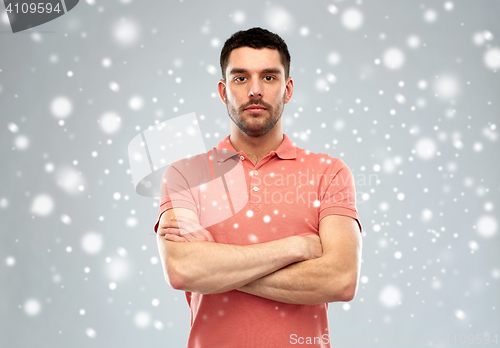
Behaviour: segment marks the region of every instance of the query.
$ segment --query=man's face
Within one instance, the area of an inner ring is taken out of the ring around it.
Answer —
[[[240,47],[232,51],[229,57],[226,73],[226,80],[219,81],[219,93],[227,108],[229,116],[242,132],[249,136],[256,137],[262,136],[272,129],[280,119],[284,106],[291,98],[293,91],[293,82],[291,78],[285,79],[285,74],[278,50],[265,48],[257,49],[246,47]]]

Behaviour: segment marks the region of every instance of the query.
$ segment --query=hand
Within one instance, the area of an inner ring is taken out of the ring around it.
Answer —
[[[179,216],[174,219],[161,223],[159,233],[167,240],[177,242],[185,242],[202,241],[215,242],[213,237],[210,232],[205,229],[195,221],[189,218],[183,216]]]
[[[305,243],[305,254],[306,260],[315,259],[321,257],[323,253],[321,242],[321,240],[319,236],[314,234],[311,234],[302,236],[299,237],[303,238],[302,243],[306,242]]]

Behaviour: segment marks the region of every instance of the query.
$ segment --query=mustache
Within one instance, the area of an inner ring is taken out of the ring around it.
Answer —
[[[256,105],[262,106],[267,109],[269,110],[272,109],[272,106],[264,102],[260,99],[252,99],[246,104],[241,107],[241,109],[242,111],[251,106]]]

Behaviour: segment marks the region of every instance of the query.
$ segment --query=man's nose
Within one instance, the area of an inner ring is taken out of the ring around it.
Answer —
[[[248,93],[248,97],[252,98],[255,97],[262,97],[263,95],[263,90],[261,84],[262,82],[257,79],[250,83],[250,89]]]

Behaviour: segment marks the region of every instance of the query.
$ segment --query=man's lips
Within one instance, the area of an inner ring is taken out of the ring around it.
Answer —
[[[266,109],[263,107],[259,105],[252,105],[245,109],[247,112],[256,113],[261,113],[265,111]]]

